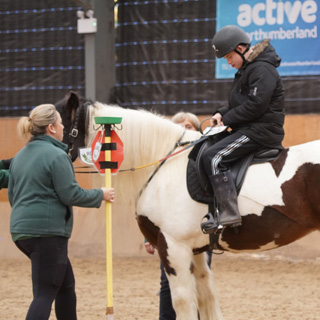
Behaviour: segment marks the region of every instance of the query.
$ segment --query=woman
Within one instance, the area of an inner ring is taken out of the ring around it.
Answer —
[[[31,139],[27,144],[13,159],[10,166],[10,176],[8,190],[9,200],[12,207],[10,226],[10,230],[13,240],[19,249],[31,260],[32,270],[33,300],[29,308],[26,320],[49,320],[52,304],[55,299],[55,312],[58,320],[77,320],[76,307],[75,280],[71,264],[68,257],[68,240],[71,235],[73,224],[73,215],[72,206],[89,207],[100,207],[102,200],[114,202],[114,190],[106,188],[87,190],[81,188],[75,179],[72,163],[67,153],[68,147],[62,141],[64,128],[60,115],[52,104],[45,104],[38,106],[31,111],[29,117],[22,117],[18,124],[18,131],[25,139],[31,135]]]
[[[216,57],[220,58],[224,57],[231,66],[238,69],[229,96],[228,106],[218,109],[212,118],[212,123],[228,126],[232,128],[231,134],[212,146],[204,153],[203,160],[205,168],[210,180],[220,211],[218,224],[209,212],[209,220],[202,224],[202,228],[208,233],[213,233],[225,226],[241,226],[241,216],[238,210],[237,201],[237,193],[229,169],[229,165],[247,154],[255,152],[262,148],[282,148],[281,144],[284,137],[284,89],[280,76],[276,69],[280,64],[281,60],[267,39],[251,48],[250,40],[247,34],[237,26],[230,25],[223,28],[216,33],[212,42]]]
[[[198,118],[195,114],[188,112],[177,112],[171,119],[171,121],[189,130],[200,131],[200,122]]]

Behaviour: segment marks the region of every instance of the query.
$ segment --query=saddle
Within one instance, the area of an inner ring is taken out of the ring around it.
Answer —
[[[220,133],[210,136],[205,140],[194,146],[189,155],[189,159],[187,167],[187,185],[188,191],[192,199],[198,202],[210,205],[213,205],[214,199],[214,195],[208,176],[204,169],[201,158],[205,150],[229,134],[228,130]],[[242,185],[247,171],[250,165],[271,161],[278,157],[281,150],[277,149],[269,149],[265,148],[260,150],[257,152],[246,156],[235,162],[230,168],[231,174],[238,193],[239,194]]]

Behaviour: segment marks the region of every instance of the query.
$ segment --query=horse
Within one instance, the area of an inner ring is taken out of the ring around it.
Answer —
[[[148,241],[157,248],[170,284],[172,301],[178,320],[196,320],[199,314],[201,319],[212,320],[222,320],[223,316],[220,308],[211,270],[207,265],[205,251],[209,250],[209,237],[201,231],[200,224],[203,217],[207,212],[207,205],[194,201],[188,193],[186,179],[189,149],[177,147],[177,142],[194,141],[200,138],[201,133],[184,129],[163,116],[144,110],[125,109],[116,105],[109,105],[99,102],[89,102],[72,91],[55,105],[62,115],[66,129],[72,132],[73,128],[72,114],[76,113],[78,109],[82,109],[81,113],[87,115],[82,120],[80,139],[74,139],[73,150],[81,147],[92,140],[95,132],[94,116],[122,117],[122,126],[114,128],[124,144],[124,159],[119,172],[114,179],[115,187],[122,200],[134,199],[136,206],[136,217],[140,230]],[[248,169],[238,196],[238,204],[242,219],[242,224],[236,231],[228,227],[223,230],[218,241],[219,247],[227,252],[254,252],[274,249],[291,243],[316,230],[320,230],[320,191],[318,187],[320,179],[320,140],[285,148],[275,160],[252,165]],[[152,163],[173,152],[176,153],[160,165],[147,166],[140,170],[133,170],[139,166]],[[68,143],[68,134],[64,140]]]

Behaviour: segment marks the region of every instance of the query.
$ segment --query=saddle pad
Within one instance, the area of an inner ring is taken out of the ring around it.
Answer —
[[[187,188],[191,198],[196,201],[201,203],[208,204],[212,202],[213,200],[213,195],[206,192],[202,187],[199,181],[196,165],[196,161],[193,159],[189,159],[189,161],[187,167]]]

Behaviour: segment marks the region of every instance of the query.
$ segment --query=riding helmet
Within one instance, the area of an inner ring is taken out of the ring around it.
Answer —
[[[237,26],[233,25],[228,25],[219,30],[213,37],[212,44],[215,54],[217,58],[222,58],[228,53],[236,50],[236,47],[240,44],[250,44],[250,38],[242,29]]]

